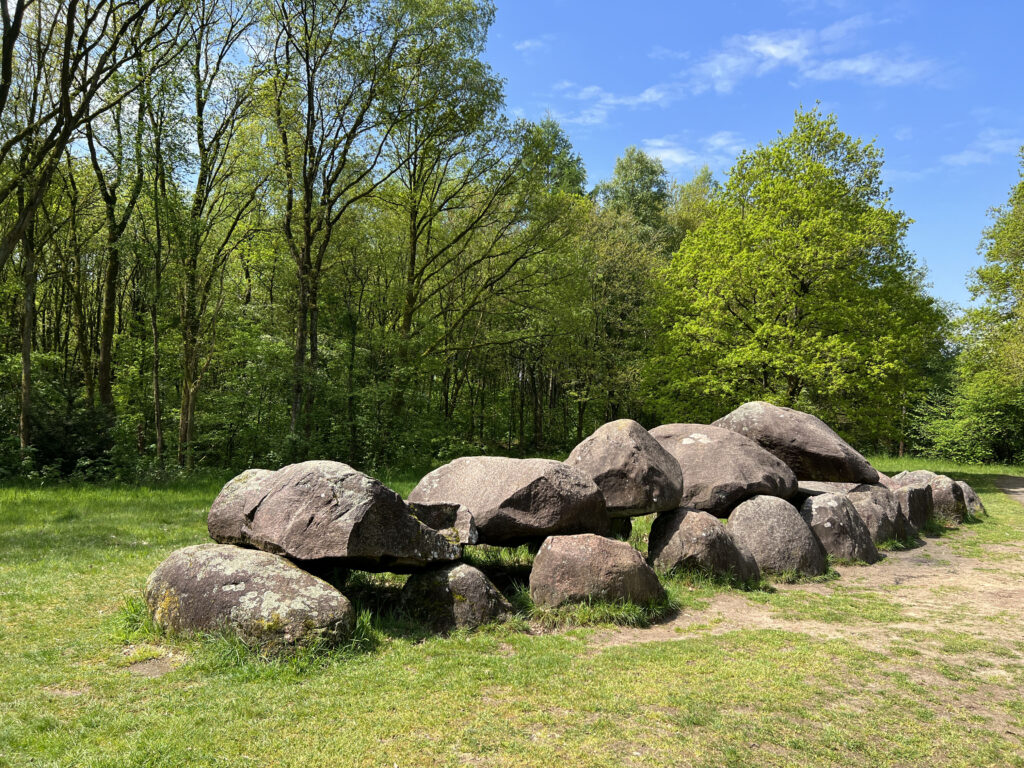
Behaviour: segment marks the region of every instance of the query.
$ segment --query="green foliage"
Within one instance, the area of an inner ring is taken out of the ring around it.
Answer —
[[[713,193],[703,224],[686,237],[665,273],[660,315],[664,330],[660,351],[649,367],[649,386],[662,420],[712,420],[745,401],[759,399],[813,411],[859,442],[892,445],[902,440],[903,411],[914,396],[928,386],[928,365],[941,350],[944,314],[924,292],[923,277],[903,243],[909,219],[889,206],[889,194],[881,180],[882,150],[841,132],[834,117],[814,110],[797,112],[793,130],[770,144],[742,153],[724,185]]]
[[[1024,301],[1024,182],[1024,178],[1012,189],[1007,204],[991,211],[994,222],[984,232],[980,248],[985,263],[975,271],[971,287],[973,297],[982,301],[966,312],[959,326],[959,354],[948,386],[934,393],[920,408],[917,419],[921,445],[931,454],[957,461],[1018,463],[1024,460]]]

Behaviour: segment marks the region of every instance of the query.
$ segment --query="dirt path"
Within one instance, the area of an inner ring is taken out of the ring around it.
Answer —
[[[822,638],[849,638],[872,650],[891,651],[903,630],[930,633],[959,633],[983,640],[1012,644],[1022,640],[1024,623],[1024,542],[986,547],[993,557],[982,559],[957,554],[956,542],[973,534],[968,527],[951,537],[926,539],[924,545],[912,550],[888,553],[882,562],[871,566],[839,566],[840,578],[833,582],[775,586],[778,594],[796,593],[796,598],[808,601],[804,610],[786,611],[775,601],[737,591],[718,593],[704,610],[684,612],[672,620],[646,628],[619,628],[597,634],[592,641],[596,647],[686,638],[705,633],[718,634],[743,629],[773,628],[807,633]],[[873,621],[853,613],[823,621],[806,618],[816,613],[813,602],[820,596],[824,608],[829,597],[882,600],[893,604],[902,621]],[[1000,477],[997,481],[1000,489],[1024,505],[1024,478]]]
[[[995,485],[1005,494],[1020,504],[1024,505],[1024,477],[1008,476],[1003,475],[993,478]]]

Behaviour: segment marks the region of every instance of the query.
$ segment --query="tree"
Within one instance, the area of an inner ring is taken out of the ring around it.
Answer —
[[[1021,148],[1021,180],[1013,187],[1006,203],[990,212],[993,222],[984,232],[979,248],[985,263],[975,271],[970,286],[972,297],[980,302],[966,312],[958,329],[959,352],[949,387],[930,400],[922,410],[919,427],[923,447],[932,453],[959,461],[1000,461],[1012,464],[1024,459],[1024,152]]]
[[[647,154],[635,146],[631,146],[617,159],[611,179],[598,185],[594,191],[595,198],[603,206],[611,209],[618,213],[629,213],[642,225],[654,231],[660,231],[665,226],[665,210],[671,198],[671,189],[667,173],[661,161]]]
[[[650,369],[664,416],[674,418],[713,419],[746,400],[761,399],[815,411],[862,440],[895,445],[901,440],[901,414],[909,395],[926,387],[927,361],[941,351],[943,312],[923,290],[923,275],[903,243],[910,220],[889,205],[889,190],[882,185],[882,151],[872,143],[853,138],[840,131],[835,117],[815,110],[797,111],[791,133],[741,154],[722,188],[713,194],[706,220],[684,240],[665,274],[667,288],[661,300],[663,347]]]

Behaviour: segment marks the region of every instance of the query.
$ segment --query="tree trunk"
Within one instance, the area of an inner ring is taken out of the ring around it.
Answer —
[[[306,352],[308,333],[309,297],[308,290],[308,272],[304,263],[300,263],[298,278],[298,303],[296,321],[296,341],[293,362],[293,385],[290,424],[290,433],[293,440],[297,441],[299,426],[301,420],[304,390],[304,382],[306,370]],[[293,445],[293,451],[292,460],[297,460],[297,446]]]
[[[112,390],[112,345],[115,328],[117,289],[120,267],[120,254],[116,243],[110,243],[108,247],[108,261],[104,279],[102,312],[98,367],[98,378],[99,398],[101,405],[111,410],[114,404]]]
[[[19,432],[20,447],[22,458],[26,457],[31,445],[32,411],[32,349],[35,321],[35,304],[37,277],[35,257],[34,223],[26,229],[22,238],[22,272],[24,292],[21,337],[21,386]]]

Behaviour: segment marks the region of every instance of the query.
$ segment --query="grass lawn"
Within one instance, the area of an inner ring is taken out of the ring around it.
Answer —
[[[401,580],[366,576],[353,585],[354,599],[365,609],[356,643],[339,651],[264,660],[228,640],[161,638],[140,621],[139,596],[148,573],[173,549],[206,540],[205,515],[219,482],[151,488],[53,486],[0,488],[0,766],[551,766],[1024,766],[1024,509],[997,491],[991,480],[995,474],[1024,474],[1020,468],[960,467],[942,463],[875,459],[884,472],[927,466],[967,480],[981,493],[990,517],[871,566],[842,566],[837,579],[744,592],[698,579],[672,578],[667,585],[679,613],[652,627],[564,626],[610,618],[643,624],[640,614],[531,615],[475,633],[433,638],[394,616],[370,620],[370,608],[386,610]],[[520,550],[501,563],[511,575],[525,570],[530,556]],[[650,521],[639,522],[633,540],[643,548]],[[415,478],[383,478],[405,494]]]

